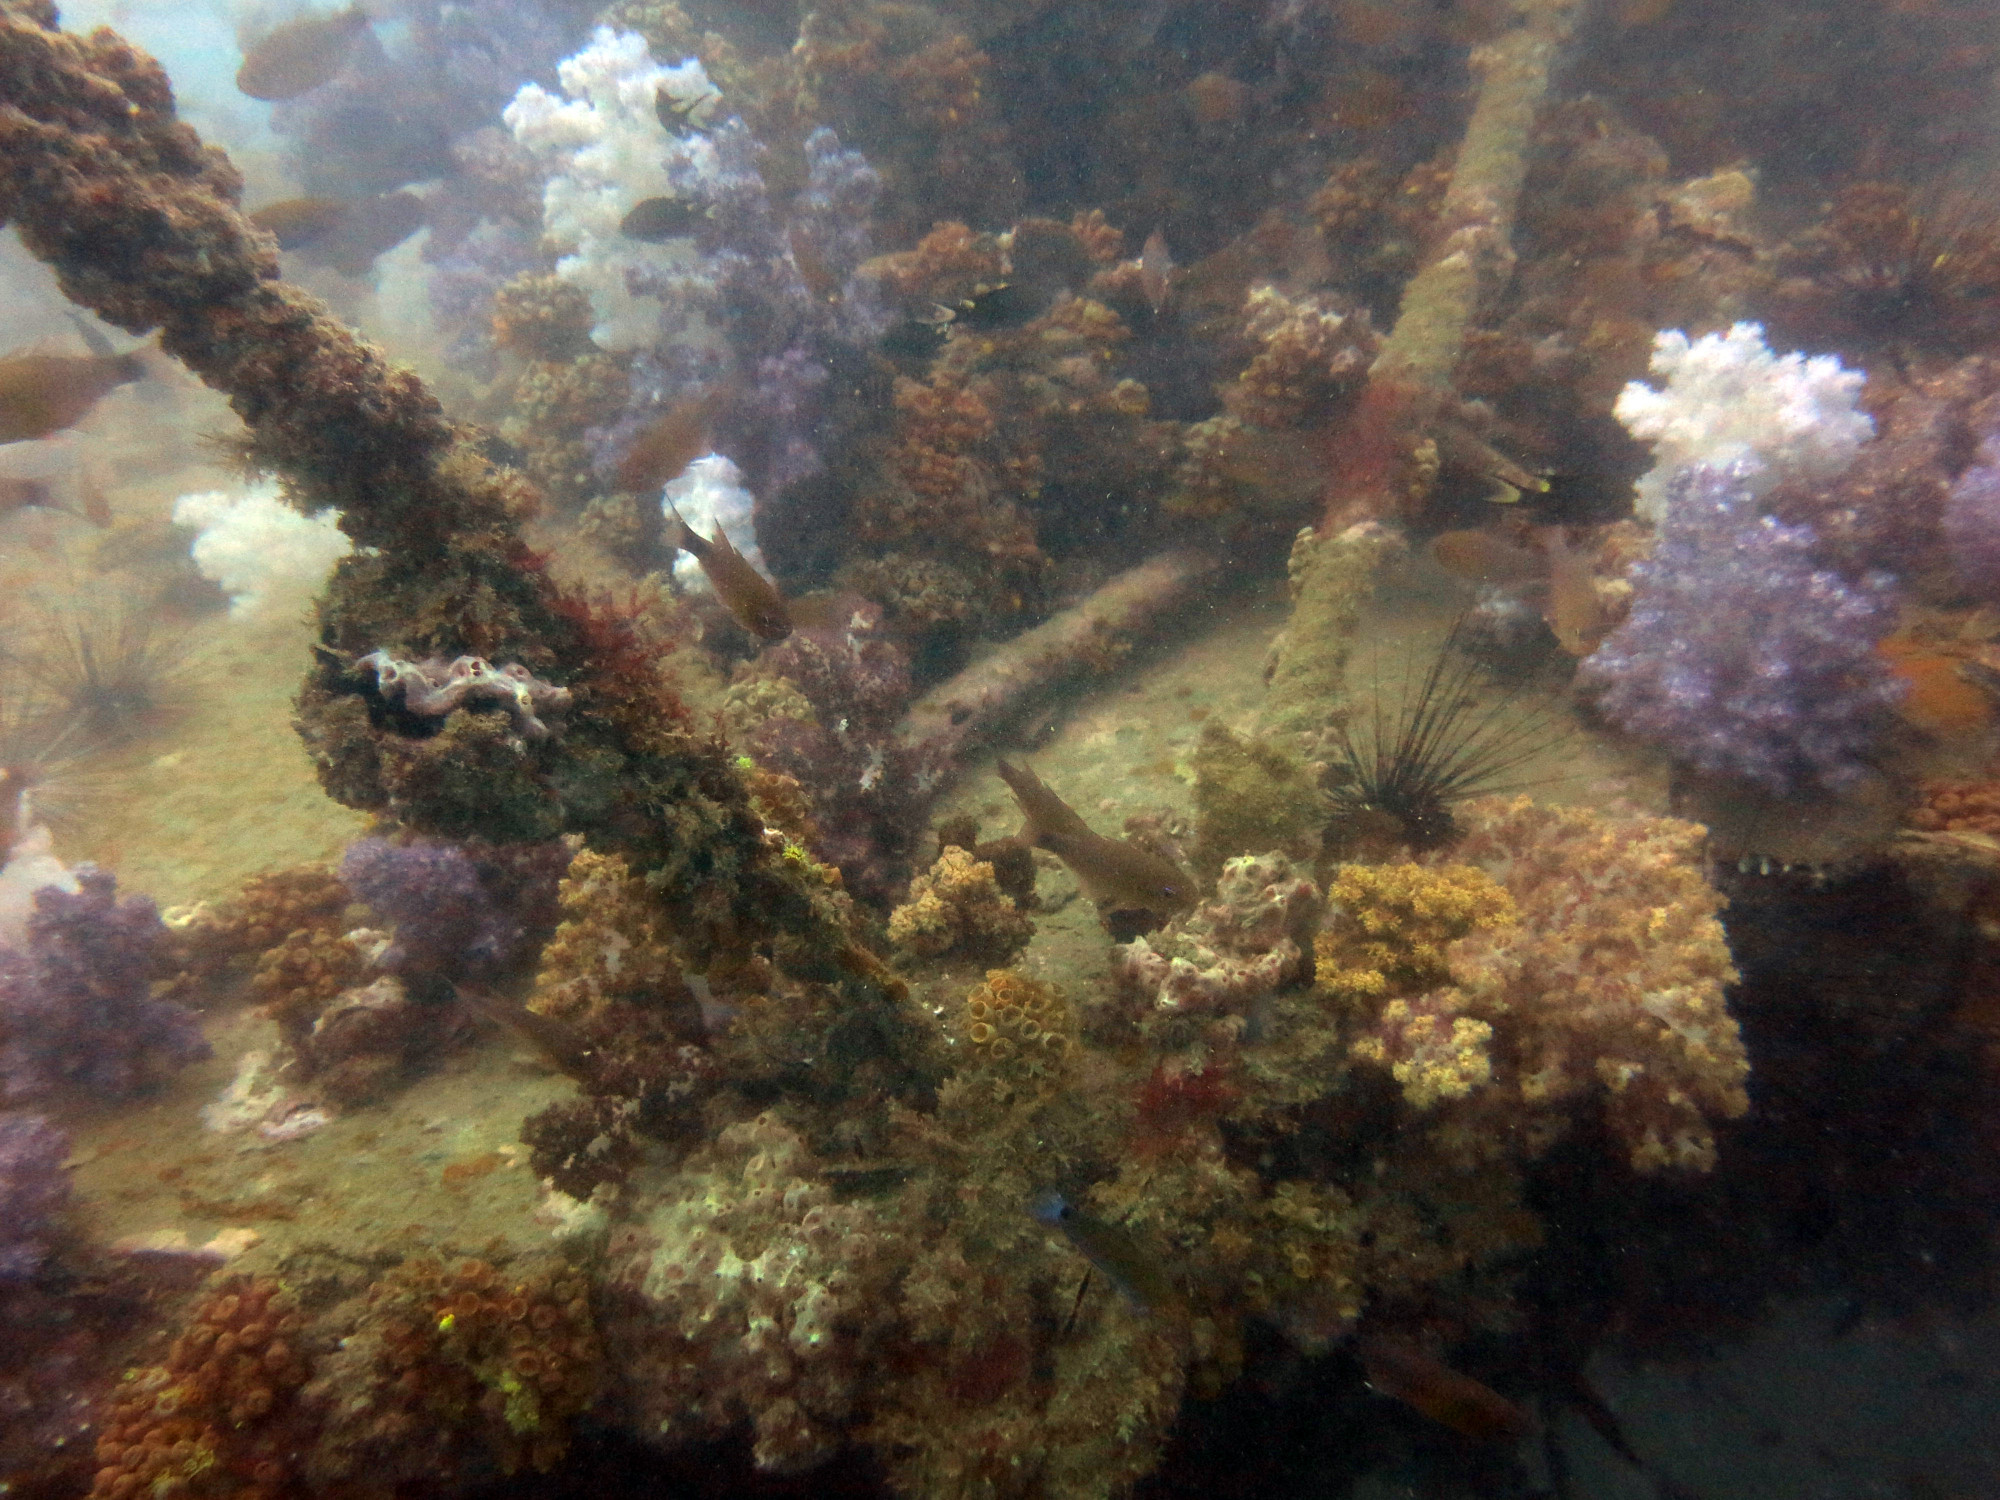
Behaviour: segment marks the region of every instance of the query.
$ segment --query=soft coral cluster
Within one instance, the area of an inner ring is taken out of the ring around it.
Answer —
[[[1820,787],[1837,789],[1859,778],[1904,689],[1875,647],[1896,623],[1892,580],[1880,572],[1849,580],[1819,563],[1811,530],[1762,515],[1742,465],[1719,470],[1698,464],[1677,472],[1668,488],[1655,552],[1633,568],[1636,591],[1629,617],[1581,667],[1581,681],[1596,693],[1600,710],[1619,727],[1660,744],[1679,760],[1704,772],[1733,777],[1780,797]]]
[[[1340,1019],[1349,1059],[1390,1073],[1408,1106],[1429,1122],[1429,1146],[1462,1165],[1533,1158],[1576,1124],[1583,1109],[1597,1110],[1636,1170],[1709,1169],[1715,1162],[1717,1125],[1745,1113],[1748,1061],[1724,991],[1737,978],[1717,913],[1722,903],[1699,864],[1702,828],[1680,820],[1544,806],[1520,797],[1480,799],[1464,809],[1466,836],[1452,851],[1418,864],[1344,867],[1332,883],[1333,913],[1318,939],[1317,993]]]
[[[105,1098],[129,1098],[173,1068],[211,1055],[191,1012],[153,996],[152,983],[165,954],[167,931],[150,897],[117,897],[111,873],[88,865],[77,868],[77,892],[48,887],[37,894],[23,949],[0,949],[0,1090],[9,1099],[29,1098],[66,1084]]]

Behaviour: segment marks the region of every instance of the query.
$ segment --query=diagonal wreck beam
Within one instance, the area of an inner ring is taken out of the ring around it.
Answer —
[[[321,650],[298,698],[298,723],[329,793],[352,806],[386,812],[418,831],[513,841],[575,832],[645,869],[697,961],[767,946],[796,974],[857,981],[873,992],[894,982],[851,937],[845,905],[815,870],[785,860],[767,838],[734,765],[714,737],[698,734],[628,623],[560,590],[519,532],[532,497],[473,450],[420,380],[338,322],[318,300],[279,279],[276,244],[239,213],[241,179],[226,157],[176,117],[170,84],[159,64],[106,28],[86,38],[63,32],[48,0],[0,0],[0,213],[74,301],[134,335],[158,331],[162,348],[227,397],[247,426],[255,461],[281,475],[302,507],[336,506],[358,552],[341,565],[319,606]],[[523,666],[570,689],[573,707],[554,734],[526,743],[504,716],[456,714],[434,735],[399,731],[356,658],[381,648],[409,657],[473,655]]]

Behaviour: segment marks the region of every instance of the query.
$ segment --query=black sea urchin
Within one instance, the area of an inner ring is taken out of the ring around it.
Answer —
[[[1350,842],[1395,842],[1419,853],[1445,847],[1459,836],[1451,806],[1472,797],[1519,786],[1509,775],[1559,740],[1562,729],[1543,709],[1523,702],[1519,687],[1483,688],[1480,664],[1468,651],[1466,619],[1458,618],[1413,686],[1408,669],[1392,704],[1378,679],[1371,703],[1342,725],[1330,768],[1329,791],[1336,809],[1336,832]]]
[[[150,600],[129,598],[108,580],[92,580],[61,595],[46,595],[30,601],[40,618],[33,622],[22,658],[25,668],[86,743],[124,739],[167,705],[169,683],[187,653],[187,631],[162,617]]]

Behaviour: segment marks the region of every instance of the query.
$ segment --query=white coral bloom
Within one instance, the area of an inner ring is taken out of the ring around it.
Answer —
[[[329,509],[307,517],[280,499],[275,483],[263,482],[242,492],[214,491],[182,495],[174,504],[173,521],[198,531],[190,550],[196,569],[230,595],[232,616],[248,617],[276,605],[301,605],[319,591],[334,565],[353,549],[350,540],[338,529],[339,513]]]
[[[596,318],[591,337],[603,350],[619,352],[657,346],[666,332],[660,299],[632,290],[632,272],[644,280],[688,275],[692,262],[686,244],[645,244],[619,233],[624,217],[643,200],[674,194],[669,169],[678,165],[712,177],[714,147],[700,135],[678,136],[661,123],[655,101],[662,92],[687,104],[717,95],[699,61],[691,58],[671,67],[654,62],[641,35],[600,26],[587,47],[560,64],[558,74],[566,101],[531,83],[522,87],[502,115],[515,138],[554,169],[544,188],[543,218],[546,236],[563,251],[556,274],[587,292]]]
[[[1725,334],[1709,334],[1693,341],[1681,330],[1665,330],[1656,336],[1650,371],[1666,380],[1665,388],[1630,382],[1617,399],[1613,412],[1631,433],[1653,444],[1656,463],[1638,482],[1637,511],[1642,518],[1658,521],[1673,476],[1694,462],[1723,467],[1742,461],[1750,468],[1752,491],[1761,492],[1785,477],[1821,482],[1837,477],[1874,433],[1873,420],[1856,406],[1866,373],[1847,369],[1833,356],[1775,355],[1764,342],[1762,325],[1739,321]]]

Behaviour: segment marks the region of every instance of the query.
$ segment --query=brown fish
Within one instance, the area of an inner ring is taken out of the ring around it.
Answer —
[[[427,211],[423,198],[412,192],[400,190],[352,204],[340,223],[324,236],[298,248],[301,258],[352,277],[366,274],[377,258],[406,240],[424,225]]]
[[[718,388],[683,398],[636,435],[619,461],[614,476],[619,490],[649,495],[680,474],[695,459],[711,448],[707,426],[722,397]]]
[[[676,529],[673,544],[694,556],[721,602],[746,630],[766,641],[778,641],[789,635],[793,627],[788,607],[780,591],[737,551],[719,527],[713,539],[703,539],[674,511],[670,511]]]
[[[0,444],[44,438],[75,425],[113,388],[142,378],[147,371],[138,352],[81,356],[29,353],[0,359]]]
[[[275,237],[281,250],[292,251],[308,247],[324,239],[338,229],[349,216],[351,204],[332,198],[306,196],[287,199],[264,206],[247,216],[252,223]]]
[[[713,90],[684,100],[663,86],[655,91],[655,113],[662,127],[670,132],[689,130],[706,134],[707,124],[696,119],[721,102],[721,95]]]
[[[1029,768],[1015,766],[1004,760],[996,761],[996,770],[1011,790],[1025,818],[1019,837],[1025,842],[1056,854],[1076,877],[1080,885],[1101,907],[1168,914],[1193,904],[1192,882],[1174,862],[1127,842],[1096,833]]]
[[[619,233],[626,238],[646,243],[661,243],[669,239],[692,236],[715,215],[712,206],[688,199],[669,196],[658,196],[642,200],[623,217]]]
[[[1480,527],[1446,531],[1433,538],[1427,547],[1435,561],[1458,577],[1485,584],[1512,584],[1541,582],[1548,573],[1548,559],[1541,552],[1493,529]]]
[[[1533,1423],[1525,1410],[1486,1385],[1447,1366],[1407,1340],[1384,1334],[1365,1336],[1357,1347],[1368,1384],[1379,1393],[1400,1401],[1434,1421],[1466,1437],[1482,1442],[1515,1443],[1530,1432]]]
[[[597,1075],[591,1066],[591,1049],[575,1027],[564,1021],[535,1012],[517,1003],[470,986],[454,985],[453,991],[459,1000],[484,1018],[520,1034],[537,1047],[564,1073],[586,1083],[594,1081]]]
[[[1542,528],[1538,538],[1548,561],[1549,575],[1545,619],[1565,651],[1580,658],[1591,653],[1616,622],[1608,612],[1596,588],[1594,566],[1598,552],[1591,546],[1571,546],[1560,527]]]
[[[301,15],[274,28],[248,47],[235,81],[239,90],[251,98],[272,102],[292,99],[328,83],[345,65],[361,32],[369,26],[369,17],[358,3],[343,12]]]

